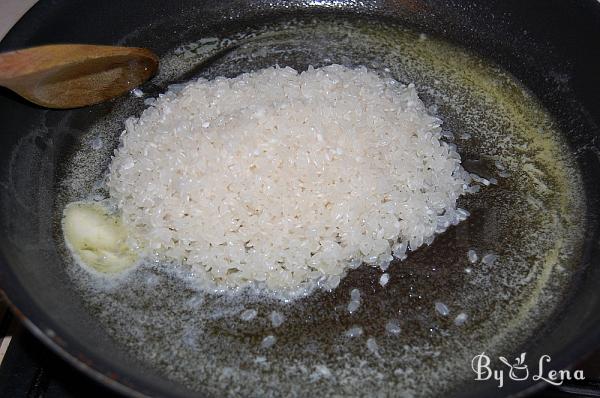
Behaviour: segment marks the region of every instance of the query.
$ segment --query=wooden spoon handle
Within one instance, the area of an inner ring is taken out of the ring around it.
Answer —
[[[153,64],[158,64],[158,59],[155,54],[145,48],[105,46],[79,44],[60,44],[58,45],[49,45],[13,51],[12,52],[0,53],[0,84],[11,80],[38,73],[41,71],[53,69],[76,63],[81,63],[92,60],[101,58],[138,56],[142,59],[147,57]]]

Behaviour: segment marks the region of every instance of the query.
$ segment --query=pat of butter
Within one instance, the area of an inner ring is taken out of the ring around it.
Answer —
[[[131,249],[127,243],[128,235],[127,231],[117,216],[109,214],[107,210],[99,204],[86,202],[74,202],[67,205],[63,213],[62,226],[64,236],[67,246],[78,260],[86,266],[98,272],[105,274],[116,274],[131,268],[137,260],[137,256]]]

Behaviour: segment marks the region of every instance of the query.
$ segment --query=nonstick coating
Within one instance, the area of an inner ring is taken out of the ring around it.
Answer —
[[[559,1],[519,2],[451,2],[435,1],[373,2],[366,6],[351,2],[193,2],[130,1],[126,4],[114,2],[80,5],[67,1],[39,2],[1,43],[1,51],[42,44],[61,42],[81,42],[103,44],[124,44],[149,47],[161,55],[179,44],[194,41],[205,32],[245,25],[249,21],[274,19],[283,15],[328,14],[361,15],[395,21],[458,43],[504,67],[532,91],[555,118],[581,170],[587,206],[585,244],[579,269],[572,282],[571,293],[562,307],[535,336],[528,336],[527,352],[530,359],[549,353],[556,368],[566,367],[596,344],[600,322],[600,299],[595,286],[600,275],[597,265],[597,220],[599,191],[595,182],[600,175],[597,141],[600,118],[600,97],[596,94],[600,88],[600,46],[593,42],[600,34],[600,6],[592,0],[569,4]],[[54,238],[55,222],[56,181],[73,145],[92,122],[113,111],[118,101],[74,111],[50,111],[37,108],[4,91],[0,97],[0,113],[3,117],[4,131],[0,136],[0,164],[1,198],[0,227],[3,236],[0,274],[2,287],[29,327],[46,342],[90,374],[122,391],[163,396],[188,396],[188,392],[138,363],[102,332],[97,320],[90,316],[65,272]],[[530,387],[530,383],[510,383],[499,391],[494,384],[474,383],[456,394],[463,396],[502,396]],[[146,90],[159,92],[165,88],[149,85]],[[28,164],[29,168],[14,168],[14,164]],[[20,139],[29,134],[33,139],[24,141]]]

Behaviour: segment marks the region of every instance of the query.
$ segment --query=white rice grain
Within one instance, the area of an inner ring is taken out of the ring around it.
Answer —
[[[351,314],[355,313],[359,309],[360,305],[360,302],[358,301],[350,301],[347,307],[348,312]]]
[[[363,334],[363,330],[362,327],[358,326],[353,326],[345,332],[345,335],[348,337],[352,338],[361,336]]]
[[[249,309],[244,311],[240,314],[240,319],[242,319],[244,321],[249,321],[253,319],[257,316],[257,311],[253,309]]]
[[[449,315],[450,311],[447,305],[441,302],[436,302],[435,305],[435,309],[440,315],[445,316]]]
[[[376,339],[371,337],[367,339],[366,345],[369,351],[374,355],[378,357],[379,357],[379,346],[377,343]]]
[[[198,276],[221,287],[235,288],[256,282],[276,291],[291,291],[330,275],[333,287],[345,274],[351,262],[386,266],[393,254],[404,259],[407,246],[414,250],[431,240],[442,220],[453,226],[461,220],[454,216],[457,198],[470,189],[470,177],[461,166],[455,146],[441,141],[441,120],[428,114],[414,87],[383,78],[363,67],[354,69],[333,65],[300,73],[290,68],[270,68],[232,78],[200,79],[144,102],[150,106],[140,117],[127,119],[121,141],[110,166],[109,193],[138,247],[153,256],[190,265]]]
[[[385,328],[387,332],[393,335],[398,335],[401,331],[401,329],[398,321],[396,320],[391,320],[387,322]]]
[[[267,335],[262,341],[261,344],[261,348],[266,349],[270,348],[275,344],[277,340],[275,336],[271,335]]]
[[[466,313],[462,312],[458,314],[454,320],[454,324],[457,326],[461,326],[462,325],[467,321],[468,317],[468,316]]]
[[[144,96],[144,94],[142,90],[138,88],[133,88],[135,89],[131,90],[132,95],[137,98],[140,98]]]
[[[270,318],[272,326],[276,328],[280,326],[284,323],[285,319],[283,315],[276,311],[272,311]]]
[[[379,284],[383,287],[385,287],[389,281],[389,274],[385,273],[383,274],[382,274],[379,280]]]
[[[498,256],[496,254],[492,253],[487,253],[489,254],[484,255],[481,261],[486,265],[489,266],[493,266],[497,260],[498,258]]]
[[[475,250],[471,249],[467,251],[467,256],[470,263],[475,264],[478,260],[478,256]]]

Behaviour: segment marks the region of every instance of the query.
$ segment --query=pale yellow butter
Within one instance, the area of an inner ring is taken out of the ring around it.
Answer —
[[[128,245],[128,233],[118,217],[109,213],[102,205],[88,202],[74,202],[67,205],[63,213],[62,226],[66,244],[76,258],[84,265],[98,272],[108,274],[114,274],[122,272],[130,268],[135,264],[138,257]]]

